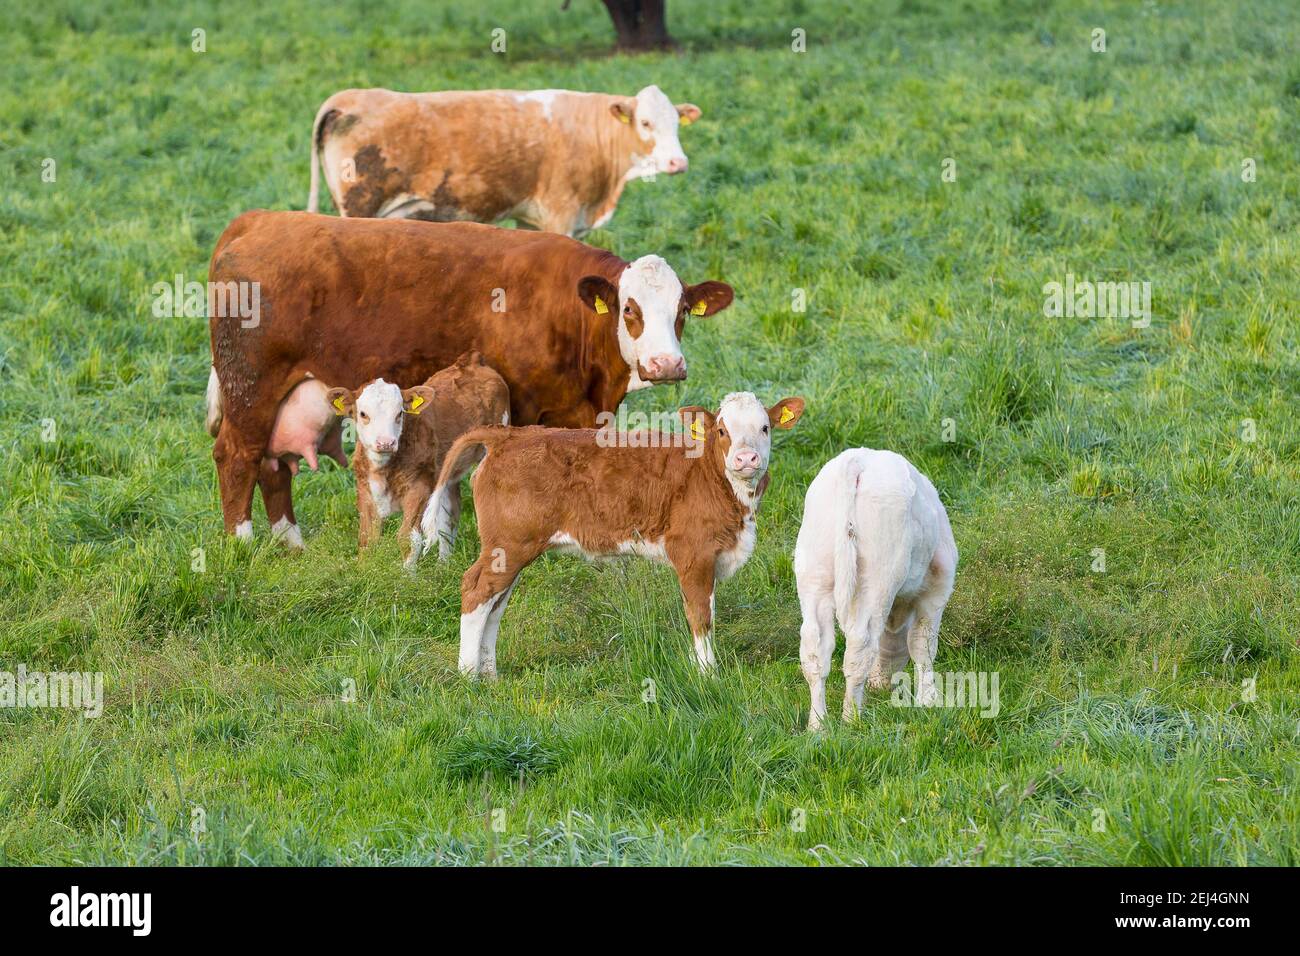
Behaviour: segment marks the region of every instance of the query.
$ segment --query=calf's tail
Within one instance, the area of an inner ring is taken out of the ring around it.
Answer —
[[[864,465],[858,457],[851,455],[844,463],[842,473],[842,492],[840,498],[843,510],[835,524],[833,532],[833,594],[837,616],[842,623],[854,619],[853,607],[858,585],[858,541],[856,524],[858,484]]]
[[[310,173],[310,185],[307,206],[307,212],[319,212],[319,207],[320,153],[323,149],[323,142],[324,134],[323,125],[326,120],[335,110],[328,108],[328,101],[319,109],[313,124],[311,140]]]
[[[500,426],[474,428],[459,437],[452,445],[448,452],[435,487],[435,494],[448,484],[455,481],[459,481],[481,456],[479,452],[480,448],[487,452],[495,442],[505,436],[506,429]]]

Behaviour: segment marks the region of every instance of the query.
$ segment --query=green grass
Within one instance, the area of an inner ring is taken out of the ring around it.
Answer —
[[[1297,595],[1300,591],[1300,336],[1299,19],[1290,0],[1155,3],[671,0],[677,55],[607,56],[613,35],[598,4],[373,2],[356,12],[292,3],[52,3],[10,7],[0,55],[0,668],[104,670],[107,711],[98,721],[59,711],[0,710],[0,861],[11,863],[522,863],[1295,864],[1299,861]],[[633,394],[633,410],[715,402],[733,388],[809,399],[800,426],[779,438],[755,556],[717,595],[719,677],[696,677],[675,582],[668,568],[545,558],[525,572],[501,628],[499,684],[473,687],[456,676],[459,578],[477,546],[471,513],[450,564],[403,574],[394,537],[359,559],[350,474],[332,466],[297,483],[308,552],[289,556],[265,541],[248,550],[224,539],[201,399],[209,362],[206,322],[151,317],[149,287],[178,273],[203,280],[212,244],[231,217],[251,207],[301,208],[307,195],[308,128],[317,105],[336,88],[571,88],[631,92],[650,81],[705,111],[683,135],[690,173],[629,188],[611,225],[590,238],[626,257],[662,253],[688,281],[725,277],[739,292],[733,309],[687,329],[690,382]],[[808,736],[791,556],[805,488],[824,460],[854,445],[895,448],[931,476],[948,505],[962,557],[937,665],[1001,674],[1001,713],[902,710],[873,694],[859,723]],[[1043,317],[1043,286],[1066,276],[1152,282],[1154,321]],[[508,29],[508,55],[487,52],[496,26]],[[808,53],[788,52],[792,28],[808,31]],[[207,29],[207,53],[190,52],[192,28]],[[1097,26],[1107,29],[1107,53],[1088,49]],[[793,289],[808,291],[807,312],[790,311]],[[944,157],[957,160],[957,182],[940,180]],[[57,160],[57,182],[41,182],[44,158]],[[1241,181],[1243,158],[1257,161],[1257,182]]]

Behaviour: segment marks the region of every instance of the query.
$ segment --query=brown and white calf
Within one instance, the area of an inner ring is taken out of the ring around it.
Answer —
[[[365,548],[381,535],[384,518],[399,510],[404,514],[400,534],[407,543],[406,567],[412,568],[437,539],[441,558],[446,557],[454,541],[461,508],[459,483],[477,459],[467,455],[458,471],[452,471],[436,499],[433,494],[444,459],[456,439],[477,426],[509,424],[509,396],[505,381],[483,362],[481,354],[473,352],[459,358],[456,364],[433,375],[422,385],[404,390],[379,378],[355,392],[339,386],[328,391],[331,407],[355,421],[357,442],[353,457],[359,517],[359,547]]]
[[[756,541],[756,514],[767,483],[772,428],[790,429],[804,411],[802,398],[787,398],[766,410],[752,393],[732,393],[725,398],[716,414],[695,405],[680,410],[692,437],[685,445],[668,439],[648,444],[645,435],[618,435],[605,431],[538,428],[478,429],[463,435],[451,449],[439,485],[448,482],[463,469],[462,460],[487,450],[472,484],[482,551],[462,579],[459,669],[469,675],[496,676],[496,639],[501,617],[520,571],[542,553],[553,548],[591,558],[634,554],[671,564],[677,574],[700,668],[707,671],[715,665],[712,636],[715,581],[728,578],[748,560]]]
[[[653,84],[632,97],[558,90],[524,91],[502,90],[405,93],[381,89],[351,89],[334,94],[320,107],[313,126],[309,212],[318,211],[320,164],[336,209],[345,217],[398,218],[492,223],[509,218],[540,230],[578,236],[605,224],[612,216],[625,185],[632,180],[686,171],[688,162],[678,138],[678,127],[700,117],[700,109],[692,104],[674,104]]]

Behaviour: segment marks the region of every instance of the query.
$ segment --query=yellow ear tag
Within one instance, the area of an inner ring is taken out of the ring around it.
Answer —
[[[618,114],[621,122],[625,124],[630,123],[630,117],[626,114],[621,112]]]
[[[783,425],[794,419],[794,413],[787,407],[783,407],[779,422],[779,423]]]
[[[419,410],[426,401],[421,396],[417,394],[412,399],[410,408],[408,410],[410,414],[420,414]]]
[[[598,296],[594,298],[595,311],[599,314],[606,314],[610,311],[603,299]]]
[[[690,310],[691,314],[698,316],[704,315],[707,310],[707,303],[705,300],[701,300],[694,305]]]
[[[687,116],[683,115],[680,118],[680,125],[684,126],[689,125],[694,121]]]
[[[334,399],[332,404],[340,414],[345,414],[345,410],[343,402],[343,398],[340,396]]]
[[[698,421],[692,421],[690,429],[691,437],[696,441],[703,441],[705,437],[704,429]]]

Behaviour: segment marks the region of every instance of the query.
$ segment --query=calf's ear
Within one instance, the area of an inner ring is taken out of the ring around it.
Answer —
[[[336,414],[345,417],[353,416],[355,409],[355,395],[347,388],[336,387],[329,389],[326,395],[327,400]]]
[[[769,422],[773,428],[791,429],[801,416],[805,406],[805,399],[798,397],[789,397],[778,402],[768,409]]]
[[[725,282],[710,280],[686,288],[684,295],[690,314],[701,317],[712,315],[729,307],[734,300],[734,290]]]
[[[432,403],[435,394],[432,388],[425,386],[418,386],[402,390],[402,397],[403,411],[409,414],[418,415],[427,410]]]
[[[686,427],[691,438],[696,441],[704,441],[716,421],[714,414],[708,409],[702,406],[687,406],[679,409],[678,413]]]
[[[634,114],[636,102],[634,98],[629,97],[617,100],[611,104],[610,109],[612,115],[617,119],[624,123],[631,123]]]
[[[690,103],[682,103],[676,105],[676,109],[679,116],[679,121],[681,125],[688,125],[699,119],[702,114],[699,107]]]
[[[586,305],[598,314],[607,314],[617,309],[619,300],[617,288],[608,280],[600,276],[586,276],[579,281],[577,288],[578,295]]]

